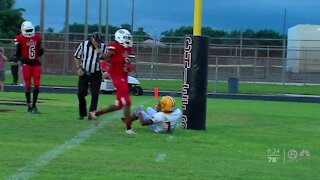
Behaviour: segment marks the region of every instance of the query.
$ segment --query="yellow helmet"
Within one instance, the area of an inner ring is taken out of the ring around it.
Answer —
[[[175,106],[175,100],[170,96],[165,96],[161,98],[160,103],[161,108],[161,112],[169,113],[172,112]]]

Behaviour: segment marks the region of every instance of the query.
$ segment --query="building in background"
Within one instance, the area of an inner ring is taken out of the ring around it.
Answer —
[[[287,71],[295,73],[312,72],[320,72],[320,25],[299,24],[295,26],[288,29],[287,55],[286,57],[287,59]]]

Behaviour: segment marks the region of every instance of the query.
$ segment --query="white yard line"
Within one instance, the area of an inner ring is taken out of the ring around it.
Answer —
[[[18,169],[16,173],[4,179],[17,179],[21,180],[25,179],[29,179],[33,174],[41,169],[54,159],[65,152],[66,151],[79,145],[82,143],[97,131],[103,127],[105,125],[111,121],[116,119],[120,117],[120,113],[114,113],[108,121],[105,120],[100,122],[99,126],[89,125],[89,127],[79,133],[73,138],[67,141],[63,144],[56,147],[46,152],[25,166],[21,168]]]
[[[87,129],[84,130],[79,133],[73,138],[67,141],[63,144],[56,147],[48,151],[41,155],[40,156],[23,167],[18,169],[15,174],[12,175],[5,178],[7,180],[22,180],[29,179],[32,175],[40,170],[54,159],[62,154],[66,151],[75,147],[79,145],[100,129],[105,125],[109,123],[109,122],[118,118],[119,119],[122,114],[122,110],[116,112],[111,114],[113,116],[108,116],[108,120],[104,120],[100,122],[99,126],[90,125]],[[151,100],[143,102],[141,103],[145,104]]]
[[[166,158],[167,154],[163,152],[160,152],[155,158],[155,162],[159,163],[160,162],[164,161]],[[174,141],[175,137],[175,136],[168,134],[170,135],[166,135],[166,138],[167,142],[171,143],[172,142]]]

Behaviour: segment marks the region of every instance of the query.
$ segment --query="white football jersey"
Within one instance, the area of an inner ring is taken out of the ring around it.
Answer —
[[[157,132],[168,132],[176,128],[178,122],[182,114],[181,110],[179,108],[175,108],[173,112],[169,114],[166,114],[162,112],[158,112],[154,114],[153,115],[151,120],[154,122],[156,127],[154,131]]]

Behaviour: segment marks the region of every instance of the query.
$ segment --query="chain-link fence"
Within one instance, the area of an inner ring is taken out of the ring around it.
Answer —
[[[286,40],[272,39],[233,39],[214,38],[210,39],[208,79],[212,81],[227,81],[230,77],[237,78],[241,81],[256,82],[287,83],[294,83],[315,84],[320,83],[320,48],[315,47],[305,48],[291,48],[286,46]],[[136,43],[134,45],[136,71],[132,74],[140,78],[156,80],[159,79],[182,79],[183,73],[183,68],[184,38],[175,38],[175,43],[162,43],[158,41],[149,40]],[[63,35],[52,37],[46,34],[43,43],[46,52],[42,59],[42,71],[44,74],[63,75],[72,75],[76,74],[73,59],[73,55],[78,45],[82,40],[84,36],[75,34],[69,37],[67,42]],[[12,39],[0,39],[0,46],[5,48],[7,57],[15,53],[15,47]]]

